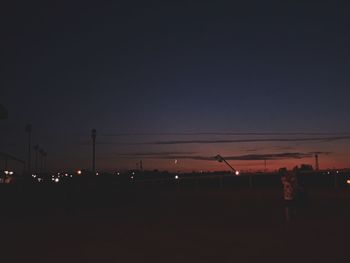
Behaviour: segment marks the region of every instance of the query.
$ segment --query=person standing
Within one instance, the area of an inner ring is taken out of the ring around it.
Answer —
[[[285,211],[285,215],[286,221],[290,221],[292,217],[296,216],[296,208],[297,188],[298,188],[297,177],[295,171],[291,172],[289,172],[286,170],[282,173],[281,180],[283,187],[283,192]]]

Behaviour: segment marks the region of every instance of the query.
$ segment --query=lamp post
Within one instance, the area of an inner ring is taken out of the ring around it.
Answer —
[[[222,156],[218,154],[215,158],[218,162],[223,162],[233,171],[235,175],[239,175],[239,171],[233,168]],[[252,178],[250,174],[249,177],[249,187],[252,188]],[[223,179],[221,176],[221,188],[223,185]]]
[[[38,156],[39,146],[37,143],[34,147],[35,153],[35,173],[38,173]]]
[[[92,159],[92,171],[94,175],[96,174],[95,157],[95,152],[96,136],[96,129],[92,129],[91,135],[92,139],[93,146]]]
[[[39,150],[40,158],[40,172],[43,172],[43,164],[44,150],[42,149]]]
[[[28,134],[28,154],[27,167],[27,171],[30,175],[31,171],[31,138],[32,126],[31,124],[27,124],[25,128],[25,132],[29,133]]]

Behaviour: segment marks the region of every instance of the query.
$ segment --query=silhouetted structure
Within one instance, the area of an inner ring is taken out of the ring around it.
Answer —
[[[40,159],[40,172],[43,172],[43,162],[44,150],[43,149],[39,149]]]
[[[31,124],[27,124],[25,128],[25,132],[29,133],[28,134],[28,153],[27,168],[27,172],[30,173],[31,173],[31,136],[32,126]]]
[[[91,134],[92,138],[93,145],[92,166],[92,170],[93,174],[96,174],[95,158],[95,151],[96,135],[96,129],[92,129],[92,136]]]
[[[0,104],[0,119],[7,119],[8,117],[8,112],[6,108]]]
[[[35,173],[38,173],[38,156],[39,146],[37,143],[34,147],[35,153]]]
[[[8,169],[8,162],[11,161],[15,161],[15,162],[23,164],[23,168],[25,163],[23,160],[22,160],[14,156],[4,153],[0,152],[0,160],[3,160],[4,162],[4,164],[3,169],[6,170]]]
[[[318,171],[319,169],[319,163],[318,154],[315,154],[315,170]]]

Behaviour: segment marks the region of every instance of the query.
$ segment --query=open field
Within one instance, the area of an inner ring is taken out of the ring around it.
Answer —
[[[142,188],[134,186],[123,190],[102,189],[62,194],[59,188],[52,188],[47,195],[47,189],[36,189],[32,192],[19,189],[6,192],[2,189],[1,198],[4,205],[1,214],[1,231],[0,240],[1,262],[234,262],[347,262],[349,248],[350,189],[335,190],[331,189],[310,189],[311,202],[300,209],[295,219],[285,223],[281,191],[278,187],[255,189],[251,190],[247,189],[169,188],[154,187]]]

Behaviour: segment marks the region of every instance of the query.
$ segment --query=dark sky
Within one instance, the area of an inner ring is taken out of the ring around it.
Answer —
[[[48,151],[50,167],[90,168],[90,130],[95,127],[98,132],[98,167],[105,170],[134,168],[136,160],[143,158],[148,160],[149,168],[174,169],[170,161],[177,158],[184,160],[184,166],[175,169],[218,169],[223,165],[201,160],[192,161],[193,157],[207,157],[220,152],[232,157],[245,156],[252,150],[257,154],[287,154],[284,162],[293,165],[311,157],[310,152],[323,151],[329,166],[349,166],[349,151],[350,117],[349,113],[350,81],[350,7],[344,2],[331,1],[327,3],[299,1],[280,1],[271,4],[266,1],[241,1],[246,4],[235,4],[231,1],[175,1],[87,1],[81,2],[67,1],[12,1],[9,5],[1,7],[1,48],[3,52],[0,102],[9,109],[9,119],[0,123],[2,138],[0,150],[25,159],[25,123],[33,124],[33,139]],[[323,136],[347,135],[341,138],[323,141],[311,140],[316,135],[308,133],[319,133]],[[301,159],[287,158],[291,152],[301,154]],[[253,156],[251,166],[256,169],[258,159]],[[288,138],[290,141],[276,141],[276,138]],[[249,162],[235,164],[249,167]],[[161,140],[172,144],[158,144]],[[249,142],[236,142],[243,138]],[[194,142],[182,144],[184,140]],[[262,138],[268,141],[255,141]],[[245,133],[240,135],[226,133]],[[219,139],[226,142],[214,142]]]

